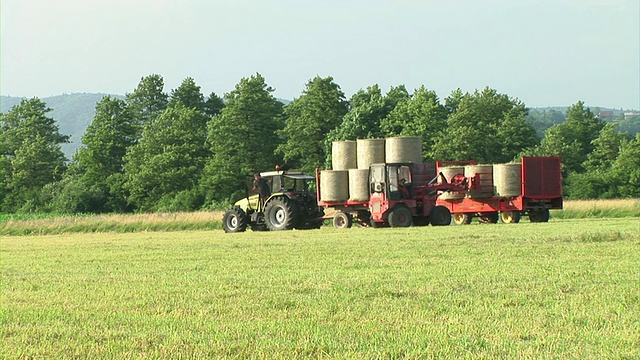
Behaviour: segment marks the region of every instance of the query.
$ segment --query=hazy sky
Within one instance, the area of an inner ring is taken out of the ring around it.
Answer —
[[[442,100],[457,88],[470,92],[488,86],[523,101],[529,107],[570,105],[580,100],[591,106],[640,109],[640,0],[335,0],[312,1],[300,0],[1,0],[1,75],[0,91],[2,95],[40,97],[79,92],[123,94],[133,91],[143,75],[159,74],[164,78],[167,92],[178,87],[185,77],[193,77],[206,96],[213,91],[220,96],[232,90],[241,78],[260,72],[279,98],[290,99],[300,96],[308,80],[316,76],[332,76],[348,97],[360,90],[377,83],[385,92],[392,86],[404,84],[410,92],[422,85],[435,91]]]

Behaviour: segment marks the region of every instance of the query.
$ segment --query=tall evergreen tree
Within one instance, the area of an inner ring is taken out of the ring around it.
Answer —
[[[154,74],[142,78],[134,92],[126,95],[126,101],[134,115],[138,129],[138,134],[142,134],[142,129],[162,114],[166,108],[168,103],[168,96],[164,91],[164,81],[161,75]]]
[[[285,141],[277,147],[277,151],[284,154],[284,160],[299,165],[301,169],[312,174],[315,169],[323,166],[326,156],[324,142],[328,132],[337,127],[348,110],[348,104],[343,93],[338,85],[334,82],[332,77],[323,78],[315,77],[308,82],[302,96],[295,99],[285,107],[286,126],[279,133]]]
[[[208,142],[212,156],[206,165],[205,172],[201,184],[207,195],[207,201],[228,201],[231,194],[242,188],[245,178],[253,172],[271,169],[281,160],[275,155],[275,150],[279,144],[279,138],[276,132],[284,127],[283,116],[283,105],[272,96],[273,89],[267,85],[262,75],[257,74],[247,78],[242,78],[233,91],[225,95],[225,106],[220,115],[213,117],[208,126]]]

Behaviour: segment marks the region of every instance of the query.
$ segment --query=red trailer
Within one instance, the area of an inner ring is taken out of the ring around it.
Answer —
[[[452,213],[452,224],[462,225],[470,223],[473,217],[478,217],[480,222],[495,223],[500,219],[504,223],[518,223],[522,215],[529,216],[530,222],[548,222],[550,209],[562,209],[563,205],[562,188],[561,161],[559,157],[523,157],[521,162],[519,178],[520,188],[519,194],[511,196],[495,196],[475,198],[469,196],[469,192],[484,193],[493,192],[495,184],[492,173],[477,173],[471,177],[465,177],[466,183],[465,196],[457,199],[438,197],[435,204],[445,207]],[[442,162],[437,162],[438,172],[448,163]],[[461,175],[453,178],[447,180],[459,181]]]

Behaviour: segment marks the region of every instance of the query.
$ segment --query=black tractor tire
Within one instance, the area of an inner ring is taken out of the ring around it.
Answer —
[[[341,229],[351,228],[353,223],[353,219],[351,215],[351,214],[340,211],[337,211],[334,215],[333,220],[333,224],[334,228]]]
[[[496,224],[498,221],[499,217],[499,213],[497,212],[484,212],[478,214],[478,219],[480,223],[487,224]]]
[[[292,203],[289,199],[282,197],[277,197],[268,202],[265,207],[265,219],[267,228],[272,231],[290,230],[294,228],[297,222],[298,213],[296,205]]]
[[[223,230],[227,233],[243,232],[246,231],[247,225],[247,216],[245,212],[241,208],[237,207],[233,207],[226,211],[223,216],[222,223]]]
[[[467,225],[471,223],[473,218],[472,214],[466,213],[457,213],[451,215],[451,223],[455,225]]]
[[[548,222],[550,218],[550,216],[549,209],[543,208],[545,209],[535,210],[530,210],[529,212],[529,216],[530,222]]]
[[[429,218],[432,226],[445,226],[451,224],[451,214],[448,208],[439,205],[434,207],[431,211]]]
[[[521,218],[521,213],[518,211],[503,211],[501,212],[500,213],[500,219],[502,223],[508,224],[515,223],[519,223],[519,222]]]
[[[392,209],[388,215],[388,222],[391,227],[410,227],[413,223],[413,219],[411,211],[405,206],[398,206]]]

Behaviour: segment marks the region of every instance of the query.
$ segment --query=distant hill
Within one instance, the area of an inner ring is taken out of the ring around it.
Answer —
[[[73,93],[41,98],[52,111],[47,114],[57,122],[61,133],[71,136],[71,143],[62,145],[62,149],[69,160],[81,145],[81,139],[86,129],[93,120],[96,104],[106,95],[120,99],[124,99],[124,95],[118,95],[95,93]],[[532,123],[540,135],[550,126],[556,123],[563,122],[568,107],[542,107],[530,109],[530,115],[527,120]],[[0,96],[0,112],[4,113],[10,110],[13,106],[18,105],[23,98],[6,96]],[[635,118],[631,124],[620,122],[620,129],[635,134],[640,130],[640,123]],[[589,107],[597,114],[601,111],[609,111],[617,118],[625,112],[621,109],[615,109],[595,107]],[[291,100],[277,99],[287,105]],[[555,117],[548,114],[553,115],[553,111],[558,112]],[[614,119],[604,119],[610,121]]]
[[[62,150],[69,160],[72,156],[81,145],[81,139],[86,129],[93,120],[96,105],[102,98],[109,94],[89,93],[74,93],[42,98],[41,99],[52,111],[46,114],[55,120],[62,134],[71,136],[70,143],[61,145]],[[19,104],[23,98],[6,96],[0,96],[0,112],[4,113],[10,111],[12,107]],[[108,95],[116,98],[125,99],[123,95]]]

